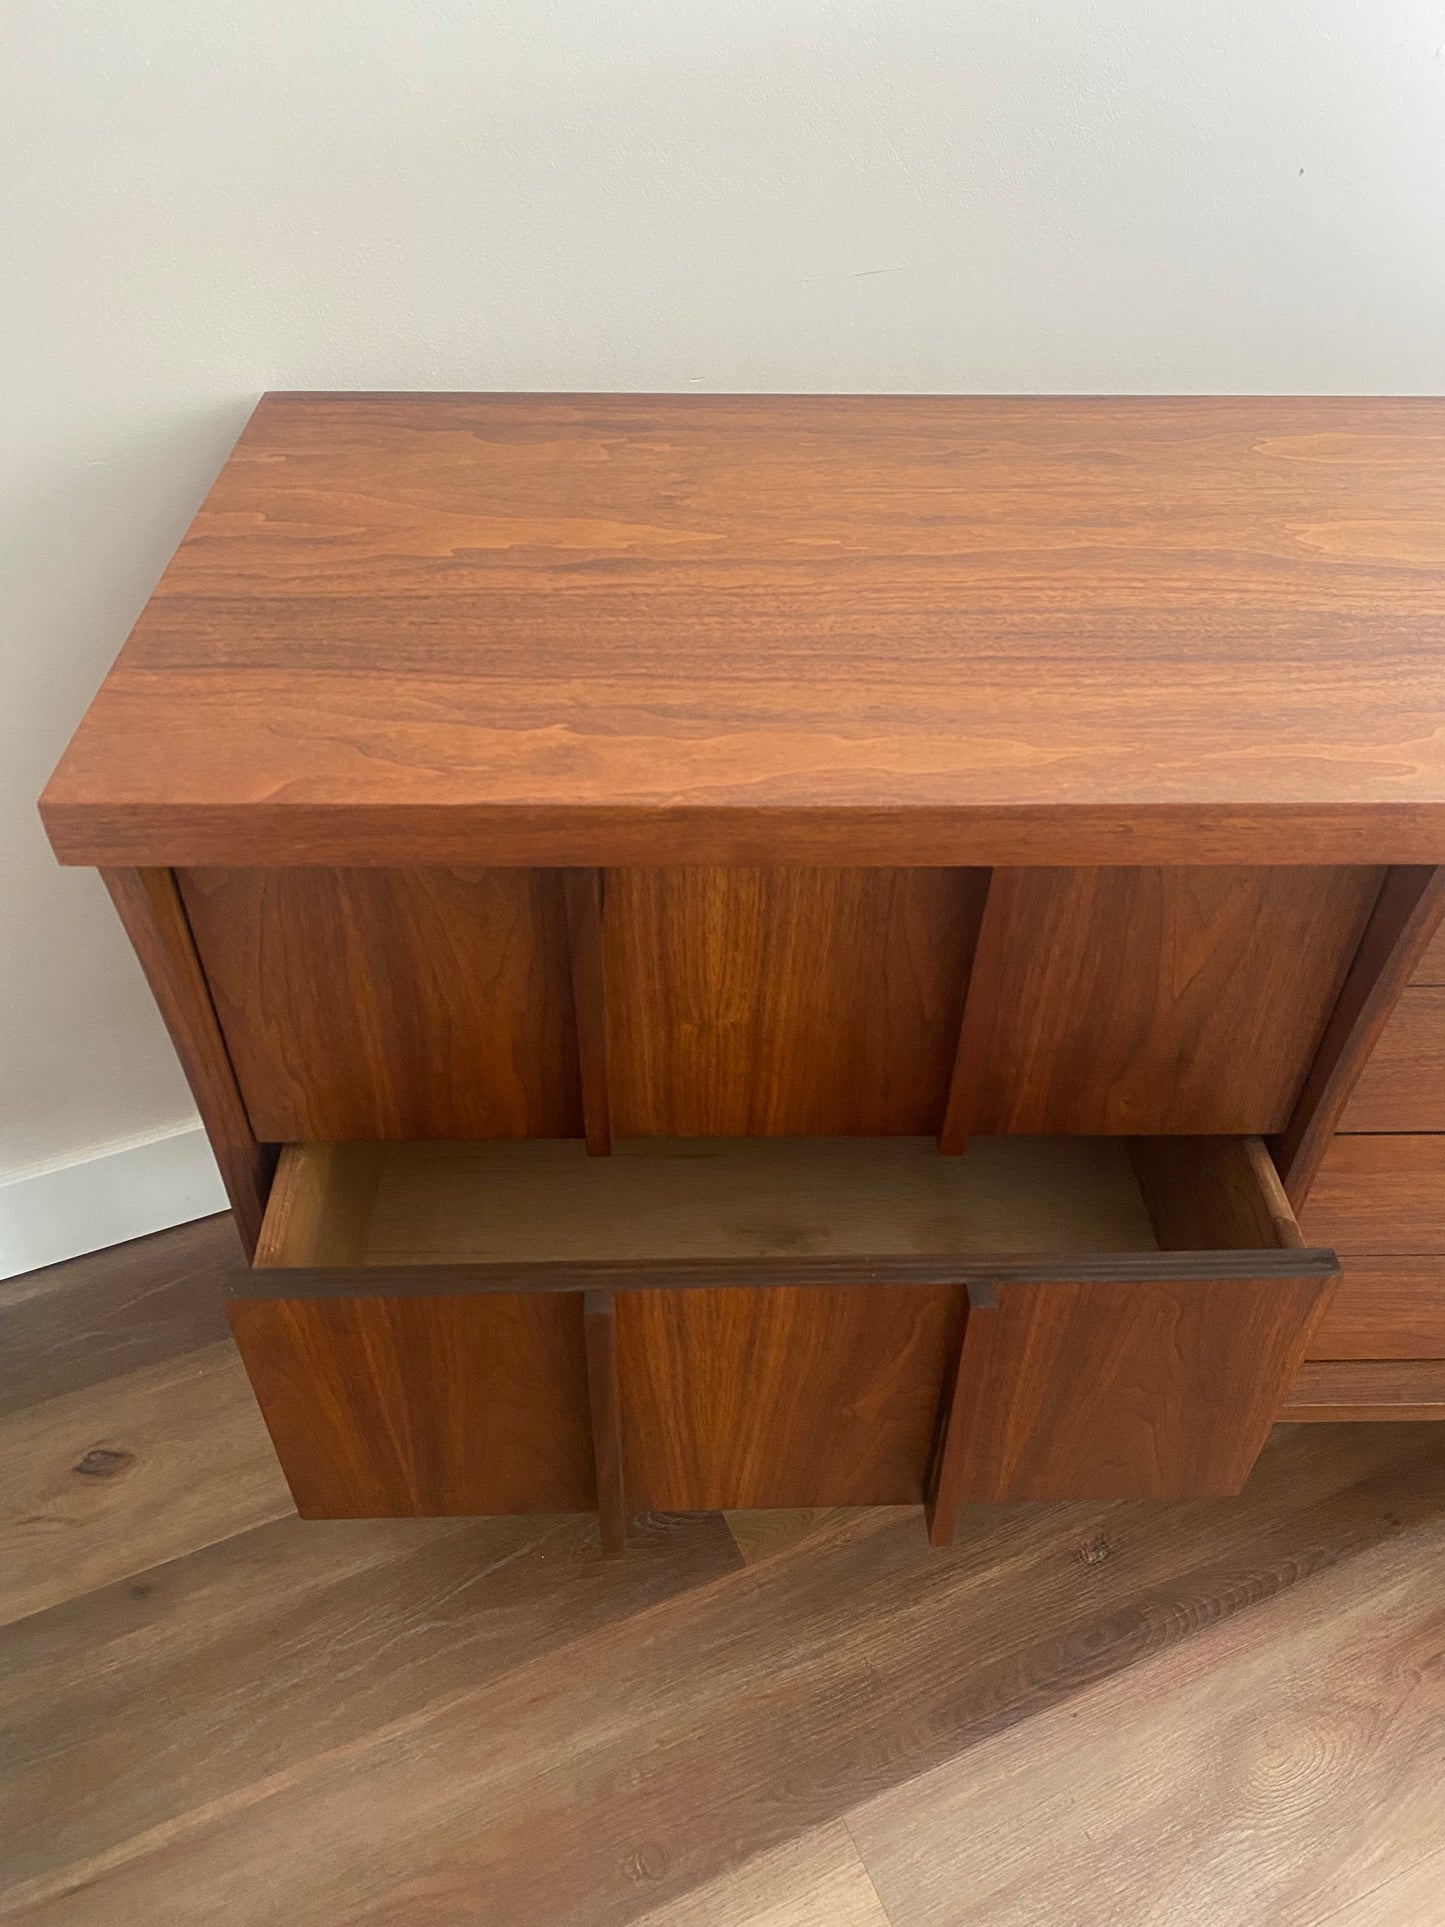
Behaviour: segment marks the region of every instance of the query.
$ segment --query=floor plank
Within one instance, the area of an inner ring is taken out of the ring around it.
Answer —
[[[0,1421],[0,1463],[6,1475],[0,1498],[0,1626],[294,1510],[238,1357],[228,1341],[12,1413]]]
[[[644,1516],[633,1528],[625,1560],[602,1560],[592,1517],[304,1522],[282,1519],[0,1630],[0,1795],[7,1881],[27,1880],[107,1850],[196,1806],[222,1800],[325,1749],[336,1747],[742,1564],[719,1515]]]
[[[0,1415],[225,1339],[228,1335],[222,1308],[221,1279],[245,1263],[238,1238],[228,1214],[205,1219],[0,1283]]]
[[[857,1508],[793,1508],[727,1512],[722,1515],[745,1561],[751,1565],[793,1547],[803,1540],[829,1531],[854,1519]]]
[[[1438,1842],[1440,1789],[1445,1785],[1445,1632],[1438,1579],[1445,1538],[1444,1515],[1416,1520],[1409,1529],[1280,1601],[1145,1662],[867,1804],[847,1821],[894,1927],[1016,1927],[1056,1919],[1077,1927],[1257,1927],[1316,1927],[1366,1905],[1359,1897],[1375,1890],[1376,1918],[1395,1927],[1435,1927],[1445,1893],[1437,1885],[1431,1913],[1390,1912],[1389,1884],[1405,1908],[1420,1858]],[[1029,1825],[1018,1825],[1025,1788]]]
[[[1380,1884],[1320,1918],[1319,1927],[1438,1927],[1445,1914],[1445,1847],[1386,1879]]]
[[[1445,1429],[1430,1426],[1280,1427],[1243,1500],[1190,1505],[970,1508],[951,1554],[929,1552],[918,1514],[832,1510],[647,1519],[622,1562],[598,1560],[592,1520],[297,1521],[229,1343],[211,1344],[228,1225],[214,1220],[0,1287],[0,1468],[0,1830],[0,1916],[36,1927],[248,1927],[643,1927],[926,1927],[937,1920],[1143,1927],[1443,1927],[1445,1878],[1430,1794],[1445,1777],[1438,1572],[1445,1549]]]
[[[744,1864],[741,1868],[643,1916],[636,1927],[891,1927],[880,1901],[845,1826],[833,1823]]]
[[[1445,1517],[1441,1456],[1420,1428],[1281,1429],[1243,1499],[1190,1505],[979,1509],[966,1513],[952,1553],[929,1553],[916,1518],[872,1513],[408,1714],[12,1892],[15,1919],[83,1927],[143,1916],[150,1922],[263,1922],[534,1927],[579,1919],[594,1927],[636,1920],[1019,1723],[1043,1719],[1088,1688],[1237,1615],[1258,1621],[1262,1641],[1282,1599]],[[1011,1825],[1021,1832],[1031,1803],[1017,1783]]]

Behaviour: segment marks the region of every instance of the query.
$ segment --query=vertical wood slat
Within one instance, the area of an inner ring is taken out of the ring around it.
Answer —
[[[584,1333],[597,1493],[597,1509],[603,1557],[620,1558],[626,1547],[626,1504],[623,1475],[620,1395],[613,1294],[609,1289],[588,1289],[584,1295]]]
[[[989,874],[972,964],[963,1004],[954,1064],[938,1141],[940,1153],[959,1156],[967,1149],[972,1088],[982,1069],[987,1040],[980,1012],[991,1013],[999,1005],[1007,966],[1006,939],[1013,914],[1021,871],[995,868]]]
[[[100,873],[128,935],[177,1052],[216,1159],[248,1260],[259,1239],[274,1163],[274,1151],[256,1140],[240,1091],[173,872],[168,869],[102,869]]]
[[[962,1392],[966,1368],[969,1377],[988,1377],[997,1325],[997,1296],[993,1287],[982,1285],[968,1287],[968,1310],[957,1360],[946,1391],[925,1514],[929,1543],[937,1549],[953,1545],[957,1510],[961,1501],[965,1470],[971,1451],[971,1405]]]
[[[1291,1204],[1299,1211],[1305,1201],[1352,1090],[1400,996],[1425,953],[1445,911],[1445,867],[1395,866],[1389,870],[1288,1122],[1271,1147]]]
[[[586,1145],[588,1155],[609,1155],[612,1148],[611,1102],[608,1069],[607,1019],[602,930],[604,875],[600,869],[568,869],[563,872],[568,927]]]

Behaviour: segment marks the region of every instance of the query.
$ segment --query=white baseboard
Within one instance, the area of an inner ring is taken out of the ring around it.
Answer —
[[[151,1137],[87,1152],[72,1160],[0,1182],[0,1280],[227,1209],[227,1201],[211,1151],[199,1125],[186,1125]]]

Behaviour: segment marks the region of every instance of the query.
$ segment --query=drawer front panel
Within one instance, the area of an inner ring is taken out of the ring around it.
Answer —
[[[1339,1135],[1332,1140],[1301,1216],[1301,1227],[1309,1244],[1335,1247],[1348,1268],[1352,1257],[1382,1254],[1445,1256],[1445,1135]]]
[[[959,1468],[948,1497],[966,1501],[1035,1501],[1229,1496],[1242,1489],[1302,1358],[1310,1329],[1333,1279],[1248,1279],[999,1286],[996,1305],[970,1311],[944,1462]]]
[[[1352,1361],[1315,1360],[1303,1365],[1278,1416],[1284,1422],[1335,1422],[1369,1420],[1445,1421],[1445,1360],[1399,1361],[1356,1360]]]
[[[944,1386],[957,1358],[966,1306],[965,1289],[924,1285],[619,1291],[616,1297],[619,1396],[623,1431],[624,1486],[630,1508],[669,1510],[830,1505],[918,1504],[923,1498]]]
[[[1284,1129],[1382,884],[1382,871],[1364,868],[1036,869],[993,872],[958,1056],[958,1129],[965,1134],[1096,1133],[1232,1134],[1277,1132]]]
[[[933,1134],[942,1120],[987,873],[963,869],[691,868],[608,870],[604,888],[603,938],[613,1127],[618,1136],[768,1136]]]
[[[227,1307],[232,1330],[302,1517],[444,1516],[590,1509],[595,1503],[595,1480],[580,1293],[526,1295],[233,1299]]]
[[[582,1120],[568,942],[560,876],[553,870],[296,869],[274,871],[190,871],[179,874],[185,905],[253,1129],[260,1140],[516,1138],[581,1135]]]
[[[1342,1116],[1340,1130],[1347,1132],[1445,1132],[1445,986],[1416,985],[1405,990],[1364,1070]]]
[[[1334,1298],[1311,1339],[1307,1356],[1320,1360],[1445,1359],[1445,1258],[1379,1256],[1348,1263]]]

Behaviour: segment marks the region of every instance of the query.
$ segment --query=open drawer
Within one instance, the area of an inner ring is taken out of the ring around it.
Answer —
[[[625,1140],[605,1159],[568,1140],[296,1145],[283,1151],[253,1269],[235,1282],[230,1319],[301,1511],[312,1516],[568,1509],[597,1505],[615,1543],[625,1510],[931,1502],[933,1536],[946,1539],[959,1500],[1194,1495],[1238,1491],[1265,1437],[1338,1272],[1332,1252],[1306,1251],[1264,1145],[1257,1139],[975,1138],[963,1157],[940,1157],[931,1138]]]

